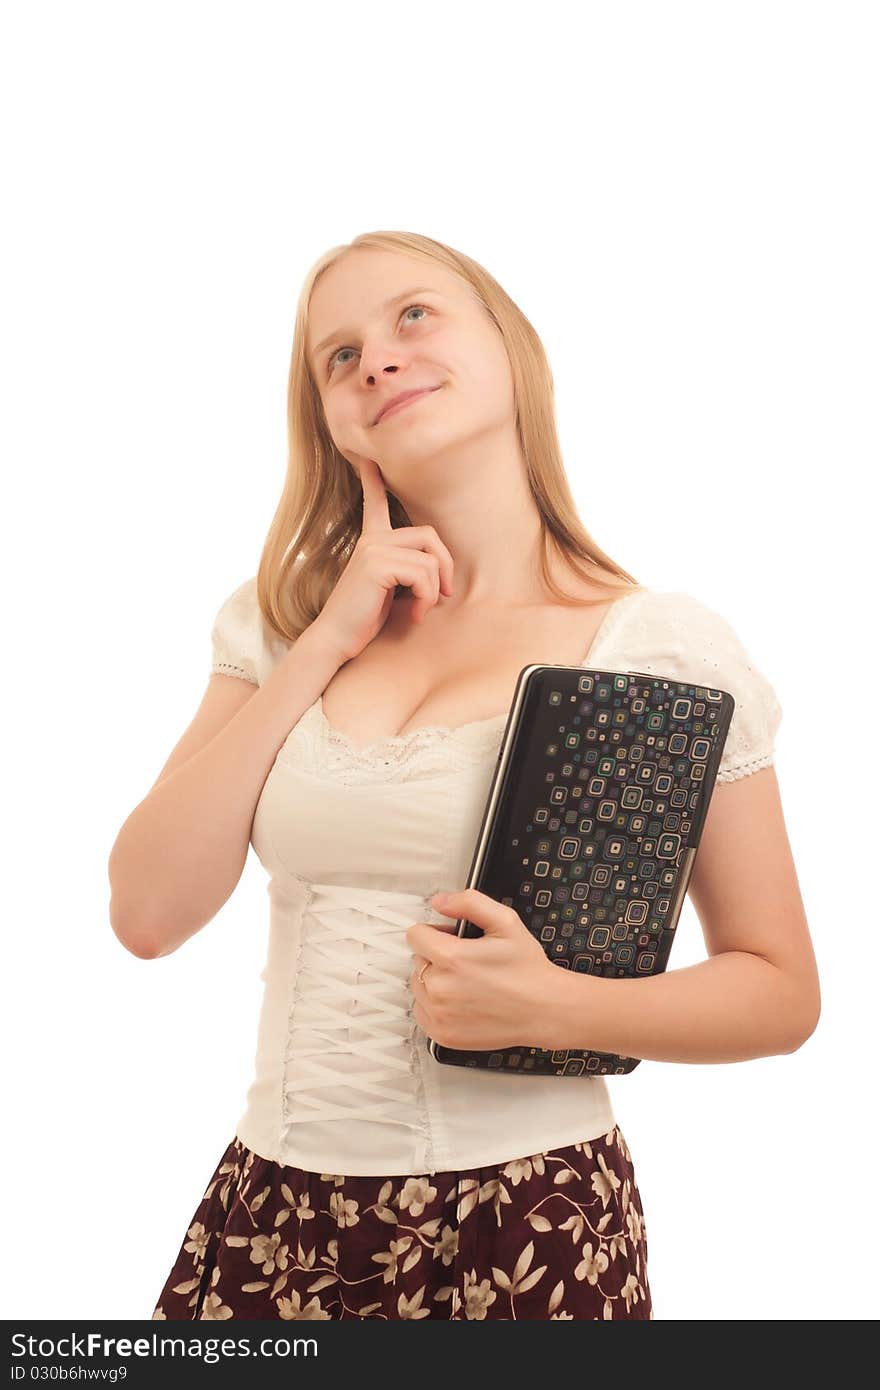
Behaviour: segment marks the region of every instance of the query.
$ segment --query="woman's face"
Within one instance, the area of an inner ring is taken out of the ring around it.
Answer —
[[[391,252],[356,248],[327,270],[312,293],[306,349],[332,439],[343,456],[364,455],[377,461],[390,487],[405,485],[419,462],[444,459],[454,467],[456,448],[462,457],[473,457],[466,446],[492,431],[509,429],[514,409],[512,374],[501,335],[467,283],[439,264]],[[432,390],[375,421],[383,405],[398,393],[428,387]]]

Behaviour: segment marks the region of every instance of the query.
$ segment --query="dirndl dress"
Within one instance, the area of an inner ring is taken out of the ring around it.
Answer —
[[[465,1319],[547,1320],[652,1319],[653,1313],[648,1277],[645,1220],[630,1152],[617,1123],[603,1136],[494,1165],[411,1176],[349,1176],[312,1172],[264,1159],[234,1136],[213,1173],[154,1308],[152,1319],[220,1320]]]

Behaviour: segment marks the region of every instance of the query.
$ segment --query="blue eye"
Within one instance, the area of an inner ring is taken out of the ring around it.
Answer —
[[[341,353],[354,351],[353,349],[342,347],[332,354],[328,362],[328,372],[332,372],[334,364]],[[406,307],[401,317],[416,308],[426,314],[428,310],[426,306],[415,304]]]

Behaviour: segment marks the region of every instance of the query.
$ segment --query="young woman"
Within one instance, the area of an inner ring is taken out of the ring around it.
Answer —
[[[631,1157],[602,1077],[509,1076],[437,1063],[426,1050],[428,1037],[453,1047],[576,1046],[664,1061],[724,1062],[796,1050],[817,1024],[820,991],[782,814],[772,755],[782,708],[727,621],[691,594],[642,587],[597,546],[578,518],[559,456],[550,370],[536,332],[495,280],[475,261],[427,237],[388,232],[363,235],[323,256],[307,278],[298,309],[289,382],[290,471],[256,574],[229,594],[214,622],[212,675],[199,709],[148,795],[124,824],[111,855],[112,926],[125,946],[143,958],[169,954],[212,920],[237,885],[251,843],[270,877],[271,924],[254,1079],[244,1112],[195,1212],[152,1315],[170,1319],[651,1319],[645,1217]],[[518,671],[536,661],[646,671],[730,690],[737,703],[690,888],[710,952],[705,963],[646,979],[618,980],[557,970],[516,913],[482,894],[463,889]],[[457,917],[473,920],[486,934],[464,942],[453,933]]]

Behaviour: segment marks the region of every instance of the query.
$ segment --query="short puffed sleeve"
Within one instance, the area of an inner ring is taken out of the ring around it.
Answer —
[[[771,682],[755,663],[732,626],[722,615],[689,593],[652,590],[645,592],[622,636],[628,668],[728,691],[733,696],[735,707],[717,774],[719,782],[735,781],[773,763],[775,739],[783,711]]]
[[[241,678],[259,685],[262,651],[262,615],[257,601],[256,576],[240,585],[225,599],[215,617],[211,632],[212,655],[210,672]]]
[[[211,672],[237,677],[261,686],[290,649],[292,642],[280,634],[265,618],[259,604],[256,575],[237,587],[225,600],[216,614],[211,632],[212,651]],[[294,564],[302,563],[298,557]]]

